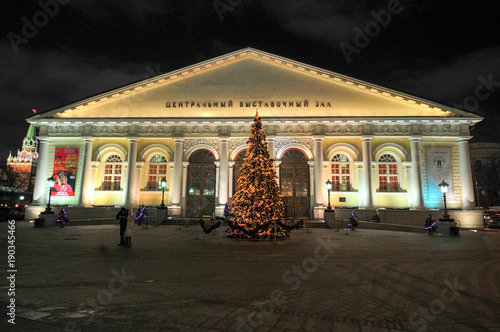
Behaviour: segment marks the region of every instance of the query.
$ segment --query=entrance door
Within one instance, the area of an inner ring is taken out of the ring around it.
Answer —
[[[282,192],[287,209],[286,218],[304,218],[309,219],[310,215],[309,206],[310,208],[309,183],[309,166],[307,163],[307,156],[299,150],[292,149],[285,152],[282,157],[282,162],[280,168],[280,180]]]
[[[214,163],[215,159],[212,153],[206,150],[200,150],[193,153],[189,159],[187,186],[186,213],[186,217],[201,217],[205,215],[211,216],[215,210],[215,180],[216,168]]]

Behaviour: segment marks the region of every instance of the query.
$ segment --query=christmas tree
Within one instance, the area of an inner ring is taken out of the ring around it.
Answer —
[[[235,216],[228,221],[228,236],[238,238],[261,239],[284,238],[288,236],[289,228],[284,225],[285,210],[282,193],[278,185],[277,178],[273,163],[274,160],[270,158],[268,147],[260,118],[257,113],[255,117],[250,136],[248,141],[249,145],[237,184],[237,190],[233,197],[232,208]]]

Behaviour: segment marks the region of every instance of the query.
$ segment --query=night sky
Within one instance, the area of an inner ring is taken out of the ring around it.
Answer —
[[[475,142],[500,142],[500,44],[497,1],[421,1],[283,0],[279,1],[263,0],[170,1],[152,0],[130,1],[106,0],[42,0],[38,1],[10,1],[2,5],[2,38],[0,44],[0,106],[2,117],[0,132],[0,160],[5,161],[10,150],[16,154],[28,129],[25,119],[31,115],[33,109],[43,112],[95,94],[244,48],[250,47],[404,92],[485,116],[485,120],[477,125],[472,132]]]

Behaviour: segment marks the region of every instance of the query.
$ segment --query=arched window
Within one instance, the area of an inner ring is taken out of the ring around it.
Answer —
[[[352,166],[350,161],[345,154],[337,154],[332,157],[331,162],[331,173],[332,191],[351,191],[352,177]]]
[[[167,160],[163,155],[157,154],[150,159],[148,166],[148,172],[147,177],[146,190],[161,190],[161,180],[166,177],[167,173],[167,169],[168,165]]]
[[[102,186],[102,190],[121,190],[122,174],[122,170],[123,162],[121,156],[114,154],[109,156],[106,160],[104,164],[104,172]]]
[[[398,169],[398,163],[397,159],[393,156],[389,154],[384,154],[379,157],[378,163],[378,167],[379,189],[380,192],[395,192],[400,191]]]
[[[283,162],[307,162],[308,160],[307,156],[301,151],[297,149],[289,149],[282,155],[281,160]]]
[[[481,160],[476,160],[475,163],[475,171],[478,172],[482,172],[482,164]]]
[[[246,155],[247,151],[247,149],[243,149],[245,150],[240,151],[237,156],[236,155],[235,161],[242,162],[244,162],[244,159]]]

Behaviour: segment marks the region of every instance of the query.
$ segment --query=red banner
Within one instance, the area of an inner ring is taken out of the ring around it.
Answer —
[[[75,196],[74,190],[75,186],[78,163],[79,152],[79,148],[69,147],[56,147],[55,150],[54,164],[53,177],[55,181],[51,194],[53,196]]]

